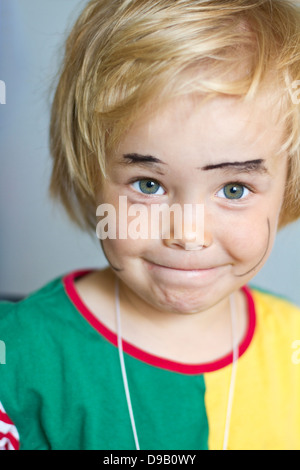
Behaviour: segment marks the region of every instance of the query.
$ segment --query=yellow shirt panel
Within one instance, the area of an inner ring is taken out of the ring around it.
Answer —
[[[272,295],[252,290],[255,307],[256,323],[253,339],[247,349],[238,361],[229,434],[228,449],[243,450],[300,450],[300,358],[300,314],[300,309],[286,301]],[[230,365],[221,369],[205,374],[206,394],[205,400],[209,425],[209,449],[222,449],[225,429],[225,425],[232,366]]]

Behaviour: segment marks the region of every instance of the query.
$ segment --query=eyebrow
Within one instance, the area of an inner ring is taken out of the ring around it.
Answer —
[[[232,169],[238,172],[243,172],[250,173],[255,172],[263,174],[269,174],[268,170],[265,165],[265,160],[261,159],[255,159],[242,162],[238,161],[234,162],[223,162],[216,164],[211,165],[207,165],[203,167],[197,168],[206,171],[219,169],[223,170]],[[123,164],[136,165],[144,167],[154,167],[158,165],[166,165],[166,163],[156,157],[149,155],[143,155],[136,153],[130,153],[122,155],[124,160],[119,163]],[[163,174],[162,172],[158,171],[158,168],[155,168],[158,173]]]
[[[127,154],[124,154],[123,157],[124,160],[119,163],[132,165],[136,165],[144,167],[155,167],[158,165],[166,165],[166,163],[156,157],[149,155],[143,155],[136,153],[131,153]],[[159,171],[158,172],[158,168],[154,169],[159,173],[164,174]]]
[[[235,170],[239,172],[256,172],[264,174],[269,172],[264,163],[266,161],[262,159],[256,159],[254,160],[250,160],[243,162],[225,162],[217,164],[211,165],[207,165],[199,169],[205,171],[219,169],[231,169]]]

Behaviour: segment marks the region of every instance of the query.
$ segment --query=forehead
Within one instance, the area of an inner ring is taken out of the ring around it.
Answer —
[[[254,158],[264,158],[278,154],[284,139],[285,129],[284,123],[280,121],[280,105],[272,100],[272,96],[264,94],[249,102],[244,102],[237,98],[220,96],[207,99],[197,96],[191,95],[174,99],[162,107],[156,109],[154,104],[138,116],[131,128],[121,141],[118,151],[118,155],[133,152],[152,155],[168,159],[173,157],[182,161],[198,159],[200,164],[204,163],[207,165],[223,158],[227,161],[244,161]]]

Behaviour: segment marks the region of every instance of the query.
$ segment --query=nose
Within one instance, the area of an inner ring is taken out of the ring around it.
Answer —
[[[183,249],[186,251],[198,251],[211,245],[211,241],[212,239],[210,235],[205,231],[205,236],[203,240],[199,240],[193,230],[185,231],[181,238],[176,238],[172,232],[169,237],[164,239],[164,244],[169,247],[176,249],[176,248]]]
[[[181,219],[174,216],[170,221],[170,230],[168,234],[164,233],[163,236],[163,241],[166,246],[175,249],[183,249],[187,251],[196,251],[204,249],[211,245],[212,241],[212,234],[207,224],[204,223],[204,205],[189,205],[189,210],[184,209],[184,215]],[[197,206],[196,208],[192,206]]]
[[[186,233],[183,237],[179,239],[175,239],[174,237],[170,237],[170,239],[167,239],[165,243],[168,247],[175,248],[181,248],[187,251],[195,251],[202,250],[204,247],[204,242],[202,243],[196,240],[196,239],[195,235]]]

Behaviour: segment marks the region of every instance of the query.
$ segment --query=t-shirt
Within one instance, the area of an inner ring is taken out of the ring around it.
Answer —
[[[135,450],[135,444],[122,377],[116,334],[99,321],[83,302],[76,290],[74,279],[91,271],[74,272],[55,279],[19,303],[1,302],[0,307],[0,378],[0,446],[5,449],[48,450],[54,449],[109,450]],[[300,309],[282,298],[245,286],[243,290],[248,306],[248,322],[246,334],[240,344],[228,437],[228,449],[255,450],[300,449]],[[181,450],[222,449],[225,429],[232,369],[232,353],[213,362],[203,364],[188,364],[176,362],[152,355],[123,340],[124,358],[133,412],[141,450]]]

